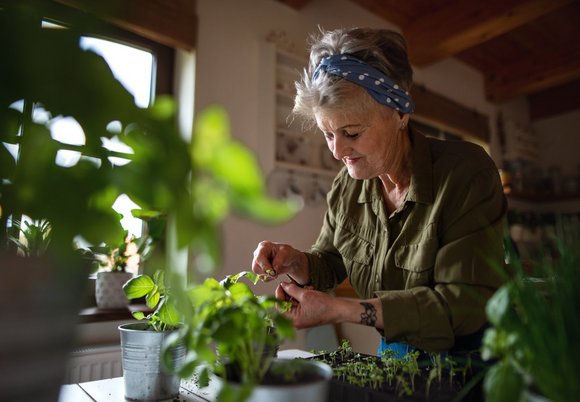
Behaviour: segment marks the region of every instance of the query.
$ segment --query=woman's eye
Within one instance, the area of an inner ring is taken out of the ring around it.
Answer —
[[[334,137],[335,136],[331,133],[323,133],[325,138],[328,140],[332,140]]]
[[[346,138],[352,139],[358,137],[359,133],[357,132],[353,133],[345,132],[344,134]]]

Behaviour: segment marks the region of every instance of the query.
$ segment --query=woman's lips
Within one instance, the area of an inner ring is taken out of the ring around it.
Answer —
[[[348,157],[350,158],[343,158],[343,162],[347,165],[353,165],[362,158],[358,157],[352,158]]]

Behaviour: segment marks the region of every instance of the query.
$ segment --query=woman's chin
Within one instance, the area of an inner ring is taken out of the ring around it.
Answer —
[[[370,177],[368,174],[360,169],[354,168],[353,166],[347,165],[347,169],[349,174],[353,179],[360,180],[369,179]]]

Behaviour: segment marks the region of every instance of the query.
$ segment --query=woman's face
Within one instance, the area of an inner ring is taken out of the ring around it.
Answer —
[[[319,128],[324,135],[329,148],[335,158],[342,161],[347,167],[350,176],[356,179],[368,179],[397,172],[405,156],[403,144],[407,132],[401,130],[401,123],[407,124],[408,115],[399,116],[396,111],[373,101],[372,107],[364,111],[354,99],[359,98],[355,96],[351,104],[342,109],[327,109],[319,108],[314,114]]]

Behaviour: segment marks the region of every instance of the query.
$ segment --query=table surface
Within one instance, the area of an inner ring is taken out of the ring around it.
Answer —
[[[116,377],[118,378],[107,379],[74,384],[62,385],[59,398],[59,402],[125,402],[123,377]],[[201,389],[196,386],[194,380],[181,380],[179,402],[213,402],[217,393],[217,388],[211,386]],[[277,353],[279,358],[311,357],[312,353],[296,349],[281,350]]]

